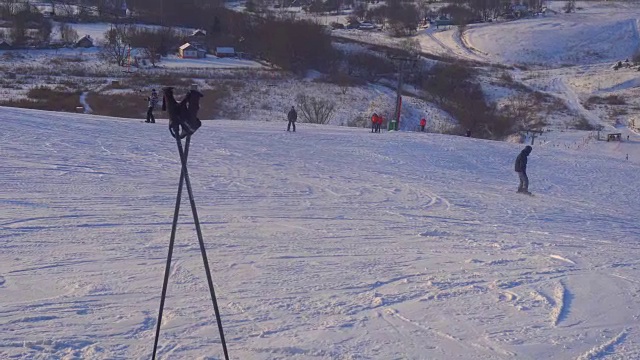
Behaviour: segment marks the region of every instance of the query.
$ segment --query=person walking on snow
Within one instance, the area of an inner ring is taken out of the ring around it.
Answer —
[[[421,132],[424,132],[425,130],[426,123],[426,119],[424,118],[423,117],[420,121],[420,126]]]
[[[288,119],[288,122],[287,131],[290,131],[291,125],[293,128],[293,132],[297,131],[296,130],[295,123],[297,119],[297,113],[293,105],[287,115]]]
[[[148,104],[148,108],[147,112],[146,123],[155,123],[155,118],[153,114],[153,111],[158,102],[158,95],[155,90],[156,89],[152,89],[151,95],[147,98]]]
[[[532,150],[532,146],[526,146],[520,153],[517,157],[515,163],[515,171],[518,173],[520,182],[517,193],[523,193],[531,195],[531,194],[528,190],[529,183],[528,178],[526,171],[528,156]]]
[[[378,121],[378,117],[377,113],[373,113],[372,117],[371,118],[371,131],[372,133],[376,132]]]

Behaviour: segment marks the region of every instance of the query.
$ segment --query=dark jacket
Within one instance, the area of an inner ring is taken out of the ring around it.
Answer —
[[[197,118],[200,107],[200,100],[204,95],[200,92],[196,90],[190,90],[183,101],[186,99],[189,116],[193,119]]]
[[[528,157],[532,150],[531,146],[526,146],[520,153],[517,157],[515,163],[515,171],[518,172],[526,172],[527,163]]]
[[[288,113],[288,119],[289,121],[294,122],[297,120],[297,112],[292,108]]]

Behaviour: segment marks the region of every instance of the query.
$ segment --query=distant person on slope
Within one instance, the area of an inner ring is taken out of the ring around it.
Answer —
[[[529,183],[528,178],[526,171],[528,156],[532,150],[532,146],[526,146],[520,153],[517,157],[515,163],[515,171],[518,173],[520,182],[517,193],[523,193],[531,195],[531,194],[528,190]]]
[[[466,137],[471,137],[471,130],[469,129],[468,128],[465,134]]]
[[[421,132],[424,132],[425,130],[426,123],[426,119],[424,118],[423,117],[420,121],[420,126]]]
[[[293,132],[297,131],[296,130],[295,123],[297,120],[297,113],[293,105],[287,115],[288,119],[288,122],[287,131],[290,131],[290,128],[293,127]]]
[[[152,89],[151,95],[147,98],[148,104],[148,108],[147,112],[146,123],[155,123],[155,118],[153,114],[153,111],[157,104],[159,99],[155,89]]]

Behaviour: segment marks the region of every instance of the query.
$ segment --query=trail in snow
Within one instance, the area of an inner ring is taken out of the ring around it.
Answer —
[[[84,91],[80,96],[80,102],[82,105],[84,109],[84,113],[87,114],[89,114],[93,112],[93,111],[88,103],[87,104],[86,98],[88,94],[88,92]]]
[[[627,328],[608,341],[602,344],[595,347],[584,354],[578,357],[577,360],[589,360],[601,358],[604,354],[610,353],[613,347],[623,342],[628,332]]]

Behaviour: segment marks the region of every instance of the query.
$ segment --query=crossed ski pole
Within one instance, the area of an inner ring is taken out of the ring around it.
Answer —
[[[225,360],[229,360],[229,357],[223,330],[222,323],[216,298],[211,274],[197,212],[187,168],[187,161],[191,137],[190,135],[186,137],[184,149],[180,138],[176,137],[177,144],[181,162],[181,172],[175,207],[169,247],[162,291],[155,338],[152,359],[156,360],[156,355],[167,288],[170,273],[170,269],[176,232],[183,187],[183,183],[186,183],[188,193],[197,235],[203,260],[210,293],[213,305],[224,354]]]

